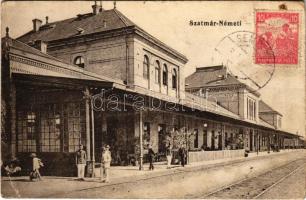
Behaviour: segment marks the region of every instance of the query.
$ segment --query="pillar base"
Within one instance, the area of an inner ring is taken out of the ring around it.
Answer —
[[[94,172],[95,170],[95,161],[87,161],[86,170],[86,177],[90,177],[93,178],[95,174]]]

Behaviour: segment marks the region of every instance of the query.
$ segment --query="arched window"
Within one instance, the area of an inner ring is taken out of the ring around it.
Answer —
[[[166,64],[164,64],[163,69],[163,85],[168,85],[168,69]]]
[[[84,68],[85,64],[84,63],[84,58],[81,56],[77,56],[74,60],[74,65],[77,65],[79,67]]]
[[[172,70],[172,88],[175,89],[177,88],[177,72],[175,68]]]
[[[157,59],[156,61],[155,66],[155,83],[158,83],[159,85],[160,81],[160,63]]]
[[[144,57],[143,66],[143,76],[145,79],[149,79],[149,60],[148,56],[145,55]]]

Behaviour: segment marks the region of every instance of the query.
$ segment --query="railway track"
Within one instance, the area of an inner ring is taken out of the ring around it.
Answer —
[[[305,168],[306,160],[304,157],[303,159],[299,159],[291,162],[285,165],[269,170],[269,171],[254,177],[247,178],[235,183],[223,187],[216,190],[212,192],[198,197],[198,198],[213,199],[258,199],[262,196],[267,192],[294,174],[301,169]]]

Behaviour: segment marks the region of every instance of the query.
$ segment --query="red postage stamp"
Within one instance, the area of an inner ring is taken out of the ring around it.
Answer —
[[[255,64],[287,64],[291,65],[298,64],[298,57],[299,21],[299,13],[279,12],[256,12],[256,33],[255,56]]]

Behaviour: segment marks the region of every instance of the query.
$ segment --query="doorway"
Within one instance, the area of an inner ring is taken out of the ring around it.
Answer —
[[[211,136],[211,150],[215,150],[215,131],[213,130],[210,132],[212,133]]]
[[[254,134],[252,129],[250,129],[249,140],[250,138],[250,151],[251,151],[255,150],[252,148],[254,148],[253,141],[254,140],[253,137]]]

